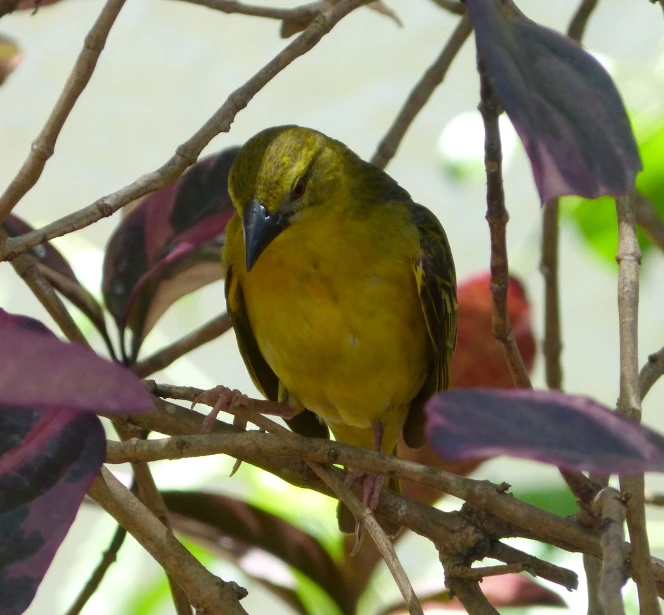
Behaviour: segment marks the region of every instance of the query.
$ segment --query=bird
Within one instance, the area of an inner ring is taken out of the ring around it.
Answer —
[[[456,345],[457,321],[456,278],[453,257],[444,228],[431,210],[414,202],[408,192],[384,171],[360,158],[342,143],[310,128],[288,125],[266,128],[247,141],[239,151],[229,173],[228,190],[236,210],[227,226],[222,258],[226,269],[225,290],[227,306],[242,358],[255,385],[267,399],[284,405],[296,431],[324,437],[328,427],[338,441],[393,455],[401,432],[408,447],[420,447],[425,441],[424,403],[434,394],[449,387],[451,357]],[[362,504],[376,510],[385,479],[351,469],[346,478],[348,486],[362,478]],[[341,530],[352,534],[358,526],[342,504],[337,513]],[[389,487],[399,491],[398,481],[390,478]]]

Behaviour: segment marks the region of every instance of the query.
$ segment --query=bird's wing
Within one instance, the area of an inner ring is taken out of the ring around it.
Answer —
[[[449,385],[451,356],[456,347],[457,323],[456,276],[452,253],[444,229],[436,217],[427,208],[413,203],[410,208],[413,221],[417,227],[420,239],[420,250],[413,263],[420,298],[433,348],[433,361],[430,373],[421,391],[413,401],[403,431],[404,440],[409,447],[420,447],[424,442],[424,403],[436,392],[447,389]]]
[[[241,284],[233,274],[233,267],[229,265],[226,272],[225,289],[227,308],[236,336],[240,352],[249,373],[254,384],[267,399],[274,401],[280,401],[284,394],[278,378],[263,357],[253,333],[246,309]],[[316,415],[310,411],[305,409],[294,417],[286,421],[293,431],[306,436],[328,438],[329,434],[327,427],[319,421]]]

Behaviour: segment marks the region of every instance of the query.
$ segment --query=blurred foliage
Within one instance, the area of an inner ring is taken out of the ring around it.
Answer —
[[[569,197],[563,200],[562,214],[565,218],[575,224],[591,251],[603,262],[614,266],[618,243],[617,224],[614,204],[612,197],[604,197],[594,200]],[[644,170],[637,176],[636,189],[653,203],[659,214],[664,217],[664,120],[641,128],[635,125],[640,154],[643,162]],[[642,230],[637,229],[637,235],[644,258],[655,247]]]

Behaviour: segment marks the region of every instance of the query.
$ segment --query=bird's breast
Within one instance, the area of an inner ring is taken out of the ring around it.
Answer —
[[[302,242],[289,228],[269,245],[243,280],[243,290],[250,322],[261,351],[270,366],[292,395],[330,423],[339,422],[366,428],[386,412],[409,402],[419,390],[428,372],[430,344],[410,258],[370,241],[359,241],[345,233],[335,237],[316,238],[309,235]]]

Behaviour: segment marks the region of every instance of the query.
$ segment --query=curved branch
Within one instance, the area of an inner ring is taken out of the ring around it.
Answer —
[[[195,163],[201,152],[214,137],[223,132],[228,132],[236,116],[263,87],[296,59],[310,50],[342,19],[358,7],[368,3],[372,0],[341,0],[331,8],[319,14],[304,31],[242,86],[233,92],[222,105],[191,138],[178,147],[174,155],[158,169],[144,175],[125,187],[96,201],[90,205],[36,230],[7,240],[0,248],[0,260],[10,260],[29,249],[46,241],[83,228],[115,212],[132,201],[169,184],[180,176],[186,168]]]
[[[14,207],[35,184],[39,179],[47,161],[53,154],[57,139],[73,107],[90,80],[111,29],[126,0],[108,0],[95,23],[85,39],[84,45],[60,96],[44,126],[32,145],[28,156],[18,173],[0,197],[0,224],[4,221]]]
[[[464,15],[447,42],[440,55],[422,76],[409,95],[405,103],[385,136],[380,143],[370,162],[380,168],[384,168],[395,154],[408,129],[417,115],[426,104],[436,88],[441,84],[451,64],[472,31],[468,15]]]

